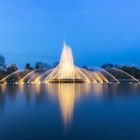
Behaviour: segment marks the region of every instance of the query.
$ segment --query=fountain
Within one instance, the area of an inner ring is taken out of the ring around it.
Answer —
[[[133,76],[126,72],[120,69],[116,68],[103,69],[101,68],[92,68],[92,71],[90,71],[86,69],[77,67],[74,63],[74,61],[72,51],[70,47],[64,42],[64,46],[62,52],[60,60],[60,62],[56,67],[46,71],[42,71],[41,69],[34,70],[27,73],[24,71],[19,70],[12,73],[0,80],[0,84],[1,83],[7,84],[8,78],[9,78],[20,73],[23,73],[20,79],[14,82],[14,84],[22,84],[26,83],[31,84],[52,83],[94,83],[92,84],[101,83],[101,84],[105,83],[109,84],[110,83],[116,83],[118,84],[122,82],[135,83],[140,83],[140,81]]]
[[[62,53],[60,61],[60,64],[54,69],[52,71],[45,79],[43,82],[46,83],[95,83],[99,82],[103,83],[103,81],[106,81],[107,83],[107,79],[103,76],[102,76],[98,73],[95,75],[84,69],[81,69],[74,65],[73,56],[71,48],[65,43],[64,42],[64,47]]]

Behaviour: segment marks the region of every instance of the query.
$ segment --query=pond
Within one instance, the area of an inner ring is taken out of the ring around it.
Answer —
[[[139,140],[140,138],[140,85],[136,84],[114,84],[110,85],[104,84],[70,84],[63,84],[19,85],[0,85],[0,140],[50,140],[54,139],[61,140],[101,140],[105,139],[108,140]]]

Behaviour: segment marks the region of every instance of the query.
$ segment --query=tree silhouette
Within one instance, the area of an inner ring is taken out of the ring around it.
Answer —
[[[5,69],[6,69],[5,59],[1,54],[0,57],[0,69],[4,70]]]
[[[29,63],[27,63],[25,67],[26,70],[33,70],[33,69]]]
[[[10,65],[7,69],[7,73],[10,74],[18,70],[17,66],[14,64]]]

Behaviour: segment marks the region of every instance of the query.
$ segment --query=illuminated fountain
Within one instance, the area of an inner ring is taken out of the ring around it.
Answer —
[[[19,75],[22,77],[13,83],[18,84],[22,84],[26,83],[31,84],[52,83],[94,83],[92,84],[101,83],[101,84],[105,83],[109,84],[110,83],[116,83],[118,84],[123,81],[123,82],[134,83],[140,83],[140,81],[128,73],[120,69],[116,68],[111,68],[107,69],[97,68],[94,67],[92,71],[90,71],[86,69],[77,67],[74,63],[72,51],[70,47],[65,43],[64,44],[64,45],[61,56],[59,65],[58,65],[54,68],[51,69],[44,72],[43,70],[43,73],[40,69],[27,72],[25,71],[16,71],[11,74],[7,75],[7,76],[0,80],[0,84],[1,83],[7,84],[8,78],[12,77],[21,73],[23,73],[23,76]]]
[[[92,73],[88,71],[85,69],[81,69],[74,65],[73,56],[71,48],[64,43],[64,47],[62,53],[60,61],[60,63],[57,67],[53,69],[49,75],[45,78],[43,82],[46,83],[95,83],[99,82],[101,83],[105,82],[108,83],[108,81],[105,76],[100,73],[101,72],[96,72]]]

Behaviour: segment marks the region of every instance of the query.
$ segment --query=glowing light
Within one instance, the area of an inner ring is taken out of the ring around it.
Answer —
[[[105,73],[114,79],[118,84],[120,83],[118,79],[106,70],[102,68],[98,68],[102,71],[100,72],[104,72]],[[109,81],[108,80],[108,82],[109,82]]]
[[[8,82],[4,82],[5,86],[7,83]]]
[[[25,83],[23,82],[22,80],[19,84],[21,85]]]
[[[65,82],[72,83],[78,82],[83,83],[93,83],[91,82],[97,83],[96,79],[92,76],[90,72],[88,72],[85,70],[83,70],[75,66],[74,64],[72,51],[70,47],[64,43],[64,47],[62,53],[60,61],[60,64],[45,78],[44,83],[54,82],[65,83]]]
[[[45,87],[46,87],[47,94],[48,92],[52,98],[56,100],[58,100],[61,113],[62,117],[62,119],[65,129],[66,129],[71,125],[72,117],[73,119],[73,114],[74,110],[75,102],[81,98],[81,96],[84,97],[88,95],[90,92],[91,94],[91,86],[89,84],[85,83],[81,86],[81,84],[65,83],[52,84],[48,83]]]
[[[32,71],[27,74],[21,79],[16,83],[19,84],[23,83],[26,78],[31,75],[35,73],[35,71]]]
[[[39,81],[34,82],[37,84],[41,84],[41,82]]]
[[[75,86],[72,84],[63,84],[59,85],[58,91],[59,95],[59,99],[60,107],[64,123],[66,125],[70,123],[73,115],[74,106],[75,96]]]

